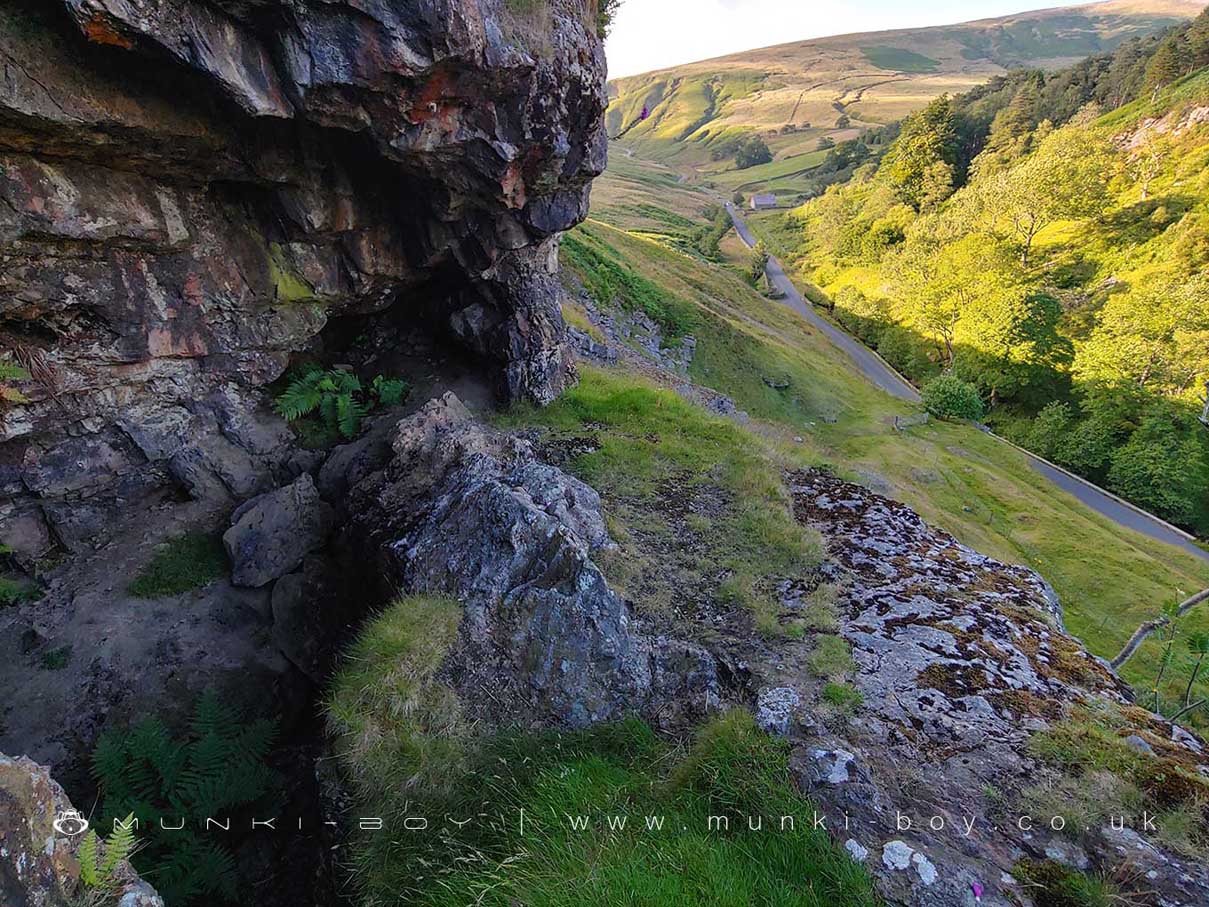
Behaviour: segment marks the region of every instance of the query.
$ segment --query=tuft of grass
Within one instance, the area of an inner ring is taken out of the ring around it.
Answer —
[[[454,641],[463,610],[456,600],[437,596],[412,596],[397,600],[363,628],[333,681],[327,704],[328,729],[339,742],[338,751],[359,790],[368,798],[416,788],[435,790],[455,779],[463,761],[465,726],[457,698],[451,689],[433,679]]]
[[[1021,860],[1013,869],[1013,875],[1027,890],[1037,907],[1113,907],[1123,902],[1119,888],[1113,882],[1101,876],[1092,876],[1052,861]]]
[[[69,663],[73,647],[69,644],[49,651],[43,654],[41,662],[41,667],[46,670],[61,670]]]
[[[41,597],[41,591],[36,584],[28,580],[16,579],[10,577],[0,576],[0,607],[12,606],[27,601],[34,601]]]
[[[140,598],[154,598],[176,595],[204,586],[226,574],[228,570],[228,563],[221,539],[217,534],[189,532],[169,540],[158,547],[151,560],[129,586],[129,593]]]
[[[851,713],[860,707],[863,703],[863,694],[850,684],[829,682],[823,686],[821,694],[823,700],[839,709],[842,713]]]
[[[848,643],[839,635],[823,635],[818,638],[815,649],[808,657],[808,665],[818,676],[835,680],[839,679],[853,671],[855,667]]]

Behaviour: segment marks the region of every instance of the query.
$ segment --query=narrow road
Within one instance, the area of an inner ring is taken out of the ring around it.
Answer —
[[[809,302],[805,300],[789,278],[776,258],[770,256],[766,271],[769,286],[784,294],[784,302],[827,336],[830,341],[853,359],[860,372],[881,389],[900,399],[918,403],[921,399],[917,390],[900,376],[875,353],[862,343],[820,316]],[[732,203],[726,202],[726,208],[739,236],[748,247],[755,247],[756,239]]]
[[[1060,488],[1093,510],[1117,524],[1182,549],[1209,562],[1209,552],[1194,544],[1191,537],[1158,518],[1129,504],[1094,485],[1022,450],[1032,467]],[[784,302],[822,332],[854,361],[859,371],[874,384],[899,399],[917,402],[921,399],[917,390],[865,345],[820,316],[809,302],[805,300],[787,276],[777,258],[770,257],[766,272],[769,285],[784,294]],[[725,206],[740,238],[749,247],[755,247],[756,239],[734,205],[726,201]]]

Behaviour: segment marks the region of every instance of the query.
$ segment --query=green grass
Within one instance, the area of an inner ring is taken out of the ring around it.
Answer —
[[[644,603],[651,607],[670,604],[675,596],[694,588],[751,609],[762,629],[775,633],[771,587],[775,578],[800,574],[820,562],[821,548],[817,534],[801,526],[793,517],[781,480],[782,465],[775,453],[733,422],[711,415],[641,377],[610,370],[583,368],[580,384],[544,410],[520,406],[499,419],[506,427],[540,427],[548,440],[589,439],[595,449],[572,458],[567,468],[602,494],[621,553],[606,559],[603,565],[611,581],[631,595],[641,591]]]
[[[858,907],[877,904],[868,875],[808,822],[814,808],[793,786],[786,744],[757,730],[749,714],[734,711],[703,726],[687,749],[658,737],[636,718],[579,732],[473,734],[459,718],[457,698],[434,677],[454,635],[460,608],[449,600],[411,598],[396,603],[366,628],[334,682],[328,711],[343,769],[365,814],[384,817],[385,830],[361,833],[351,851],[362,902],[371,907],[400,902],[436,907],[539,905],[546,907],[689,904],[720,907],[743,904]],[[401,824],[406,817],[427,817],[427,831],[405,833]],[[761,817],[762,831],[750,831],[748,817]],[[781,831],[781,816],[796,818]],[[448,820],[472,820],[458,828]]]
[[[823,688],[821,694],[824,701],[846,712],[856,710],[863,702],[863,695],[859,690],[849,684],[843,683],[828,682]]]
[[[226,554],[220,536],[199,532],[189,532],[171,539],[157,547],[155,554],[129,586],[129,593],[140,598],[154,598],[176,595],[204,586],[226,574],[228,569]]]
[[[1037,907],[1112,907],[1124,903],[1132,903],[1131,899],[1123,898],[1115,884],[1102,877],[1088,875],[1077,870],[1052,861],[1021,860],[1013,870],[1013,875],[1025,888]]]
[[[1097,710],[1083,709],[1073,717],[1034,734],[1029,743],[1032,754],[1064,772],[1059,783],[1026,792],[1026,799],[1067,820],[1067,831],[1077,835],[1082,828],[1102,824],[1111,815],[1138,815],[1144,810],[1155,816],[1161,839],[1174,850],[1197,860],[1209,857],[1209,781],[1200,775],[1186,750],[1171,745],[1166,734],[1156,735],[1148,712],[1132,707],[1121,710],[1106,708]],[[1154,751],[1150,754],[1126,742],[1129,735],[1141,736]]]
[[[61,670],[66,667],[70,660],[73,648],[70,644],[51,650],[43,654],[41,661],[41,667],[46,670]]]
[[[0,576],[0,607],[12,606],[27,601],[34,601],[41,597],[41,591],[36,584],[29,580]]]

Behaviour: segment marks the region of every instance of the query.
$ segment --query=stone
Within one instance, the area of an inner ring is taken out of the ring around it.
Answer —
[[[868,849],[864,847],[854,839],[847,839],[844,844],[845,851],[856,861],[861,863],[865,862],[869,854]]]
[[[888,869],[897,871],[906,870],[910,866],[914,852],[911,847],[901,840],[895,840],[886,843],[883,848],[882,863]]]
[[[351,491],[349,510],[360,545],[378,549],[383,572],[404,591],[441,592],[458,598],[466,608],[457,645],[446,661],[467,709],[496,724],[519,718],[576,727],[638,711],[666,724],[697,720],[718,704],[719,688],[715,660],[699,645],[662,634],[647,634],[595,564],[592,553],[606,546],[608,538],[597,492],[553,466],[536,461],[531,445],[493,432],[473,419],[455,395],[446,393],[398,424],[392,443],[393,459],[379,472],[362,480]]]
[[[15,758],[0,754],[0,901],[7,907],[69,907],[77,902],[80,893],[78,849],[88,823],[75,811],[62,788],[51,777],[48,769],[25,757]],[[122,860],[113,871],[115,890],[111,898],[90,902],[102,907],[163,907],[163,902],[154,889],[138,876],[127,861]]]
[[[756,708],[756,722],[759,727],[768,732],[782,736],[788,735],[795,717],[795,713],[801,704],[801,695],[790,687],[765,688],[758,693]]]
[[[305,473],[290,485],[251,499],[233,513],[230,528],[223,534],[223,543],[232,564],[231,580],[236,586],[260,587],[296,569],[307,554],[323,545],[332,527],[333,514],[330,506],[321,500],[311,475]]]
[[[1155,756],[1155,751],[1148,741],[1136,734],[1128,735],[1124,740],[1125,743],[1136,750],[1151,756]]]

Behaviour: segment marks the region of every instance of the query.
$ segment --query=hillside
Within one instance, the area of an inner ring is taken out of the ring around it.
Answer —
[[[610,82],[609,135],[624,135],[621,145],[649,158],[697,169],[726,189],[763,187],[787,196],[809,190],[811,182],[802,173],[821,161],[814,153],[823,139],[839,142],[900,119],[939,95],[959,93],[1019,67],[1058,69],[1088,55],[1110,51],[1132,38],[1144,37],[1197,14],[1203,5],[1197,0],[1111,0],[1082,7],[1060,8],[949,26],[837,36],[777,45]],[[754,132],[765,140],[775,161],[767,166],[737,170],[728,146]],[[645,122],[638,122],[644,105],[651,114]]]

